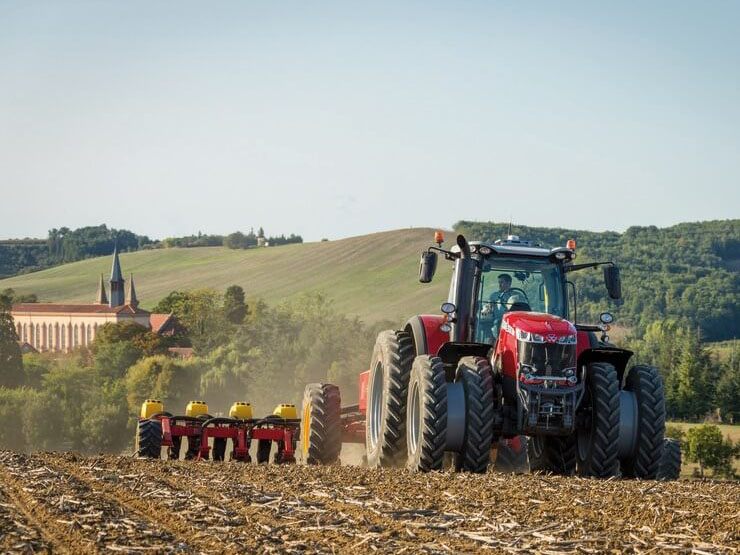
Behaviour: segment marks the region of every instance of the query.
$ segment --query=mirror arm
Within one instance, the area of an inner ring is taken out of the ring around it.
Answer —
[[[611,261],[604,262],[598,262],[579,264],[564,266],[564,272],[567,273],[574,271],[577,271],[582,269],[591,268],[595,268],[599,266],[608,265],[614,266],[614,263]]]
[[[427,248],[427,252],[434,250],[439,252],[443,254],[446,260],[454,260],[461,257],[459,253],[454,253],[450,251],[437,247],[431,247]]]

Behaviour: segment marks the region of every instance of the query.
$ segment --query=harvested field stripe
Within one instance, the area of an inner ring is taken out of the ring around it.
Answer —
[[[245,521],[228,512],[209,504],[189,490],[186,483],[169,484],[162,480],[143,474],[122,474],[116,469],[98,466],[101,460],[90,459],[80,464],[63,457],[51,455],[40,455],[48,465],[68,472],[72,472],[92,489],[180,538],[189,545],[205,552],[242,552],[247,550],[252,538],[241,533]]]
[[[35,498],[25,490],[23,484],[13,476],[0,464],[0,486],[8,495],[14,507],[23,515],[25,519],[44,539],[45,547],[49,552],[62,553],[74,553],[68,548],[68,544],[86,545],[91,551],[95,549],[94,543],[84,537],[69,526],[61,523],[44,508],[44,500]],[[64,538],[65,542],[59,542],[58,538]],[[1,458],[0,463],[5,463]]]
[[[12,496],[4,488],[5,481],[0,476],[0,553],[51,553],[50,543],[45,539],[42,529],[33,524],[21,507],[11,500]]]

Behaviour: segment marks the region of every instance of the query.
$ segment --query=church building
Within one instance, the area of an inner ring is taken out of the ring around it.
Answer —
[[[11,312],[19,340],[39,351],[69,352],[75,348],[88,346],[93,342],[100,327],[107,323],[132,322],[151,329],[154,333],[168,334],[170,327],[174,326],[174,320],[171,314],[153,314],[140,308],[132,274],[126,287],[122,273],[117,249],[114,249],[110,282],[110,295],[108,296],[102,274],[94,304],[21,303],[13,305]]]

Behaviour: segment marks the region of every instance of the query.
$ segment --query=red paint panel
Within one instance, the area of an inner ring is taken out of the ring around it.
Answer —
[[[445,332],[439,329],[442,324],[446,321],[446,315],[419,315],[420,318],[423,324],[425,332],[427,348],[427,354],[436,355],[443,344],[449,341],[449,332]]]
[[[369,370],[360,374],[359,381],[359,410],[362,412],[366,412],[367,400],[367,388],[369,377],[370,372]]]

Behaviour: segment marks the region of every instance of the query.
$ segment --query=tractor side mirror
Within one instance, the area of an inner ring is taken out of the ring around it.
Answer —
[[[422,283],[430,283],[432,280],[436,269],[437,261],[437,254],[432,251],[427,251],[422,253],[420,262],[419,273],[419,281]]]
[[[604,267],[604,280],[610,299],[618,300],[622,298],[621,286],[621,281],[619,268],[613,265]]]

